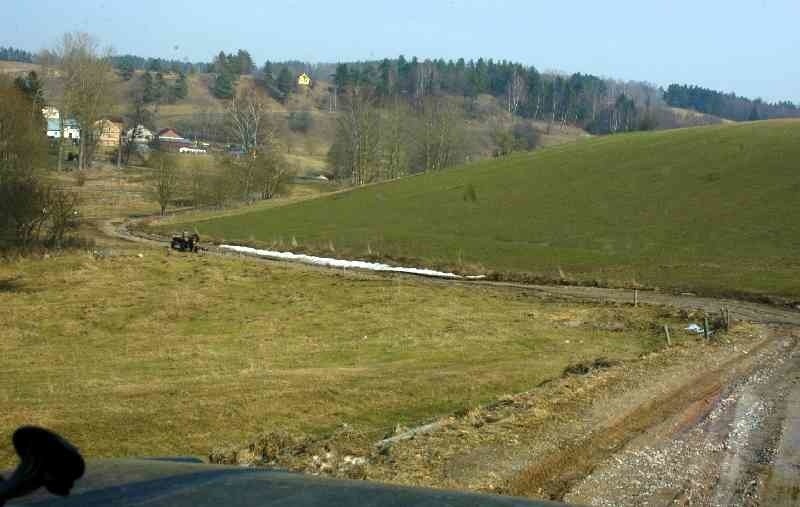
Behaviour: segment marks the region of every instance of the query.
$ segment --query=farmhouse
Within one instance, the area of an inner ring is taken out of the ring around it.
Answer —
[[[99,147],[112,148],[119,146],[124,126],[124,121],[120,118],[104,118],[94,123],[95,134]]]
[[[297,84],[300,86],[305,86],[307,87],[311,85],[311,79],[308,75],[307,73],[302,73],[298,76],[297,80]]]
[[[48,106],[42,109],[42,114],[46,120],[47,126],[46,134],[48,138],[57,139],[61,136],[61,122],[60,113],[58,109],[52,106]],[[63,129],[63,138],[67,139],[71,139],[76,141],[80,139],[80,130],[76,120],[68,118],[64,120]]]
[[[135,127],[128,129],[125,134],[125,137],[129,143],[130,142],[137,144],[148,144],[153,141],[154,137],[154,133],[141,124],[140,124]]]
[[[171,128],[165,128],[158,132],[157,139],[160,148],[165,151],[180,151],[180,148],[188,147],[192,147],[192,143],[183,137],[175,130]]]
[[[80,139],[80,129],[75,119],[68,119],[64,121],[63,138],[76,141]],[[61,132],[61,124],[59,119],[47,119],[47,129],[46,134],[48,138],[54,139],[58,139]]]

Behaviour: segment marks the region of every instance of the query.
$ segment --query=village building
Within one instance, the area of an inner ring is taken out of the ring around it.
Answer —
[[[311,86],[311,79],[308,75],[307,73],[302,73],[297,77],[297,82],[298,86],[303,86],[307,87]]]
[[[166,151],[172,151],[179,152],[181,148],[192,147],[193,143],[183,137],[175,130],[171,128],[165,128],[158,132],[157,139],[160,149]]]
[[[128,129],[125,134],[125,139],[129,142],[137,144],[150,144],[154,139],[154,133],[141,124],[140,124],[135,127]]]
[[[80,138],[80,129],[76,120],[68,118],[63,121],[63,136],[61,132],[62,128],[60,113],[58,109],[52,106],[47,106],[42,109],[42,113],[46,121],[46,134],[48,138],[57,139],[61,136],[65,139],[70,139],[77,142]]]
[[[124,121],[120,118],[110,118],[112,117],[102,119],[94,123],[94,129],[98,147],[105,148],[114,148],[119,147],[124,127]]]

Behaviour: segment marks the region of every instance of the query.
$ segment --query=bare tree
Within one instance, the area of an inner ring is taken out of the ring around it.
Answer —
[[[169,204],[177,194],[179,180],[176,162],[172,156],[164,154],[151,159],[153,170],[151,177],[150,193],[159,204],[161,215],[165,215]]]
[[[444,98],[436,97],[427,97],[423,100],[421,109],[422,125],[420,143],[423,170],[430,171],[440,170],[455,164],[459,161],[459,153],[463,139],[463,124],[457,107],[451,102]]]
[[[352,185],[361,185],[374,180],[379,176],[380,158],[380,118],[374,105],[370,91],[365,88],[354,87],[348,90],[341,109],[334,142],[329,153],[329,162],[339,178],[349,178]]]
[[[408,170],[409,142],[409,132],[408,124],[410,120],[410,113],[407,106],[395,97],[393,104],[387,108],[381,131],[382,151],[382,172],[381,177],[385,179],[393,179],[405,175]]]
[[[516,114],[520,105],[526,96],[527,86],[525,79],[520,69],[514,68],[507,85],[506,95],[507,107],[508,112],[512,114]]]
[[[79,196],[75,193],[60,189],[52,188],[49,192],[45,214],[48,222],[47,243],[52,246],[58,248],[63,246],[68,233],[77,230],[79,226],[79,214],[78,207],[80,203]]]
[[[279,185],[270,183],[275,179],[282,184],[284,180],[281,175],[288,174],[288,168],[278,153],[281,148],[277,140],[278,129],[274,123],[269,120],[267,103],[257,90],[245,89],[232,98],[226,110],[227,123],[231,134],[241,145],[244,155],[241,159],[229,159],[227,165],[236,179],[236,185],[244,201],[251,201],[258,198],[267,199],[275,195]]]
[[[237,139],[245,153],[249,153],[260,148],[262,144],[271,142],[276,133],[276,129],[268,119],[268,112],[265,100],[255,89],[245,89],[232,98],[226,110],[226,115],[231,134]]]
[[[282,192],[286,184],[290,181],[294,174],[294,172],[285,162],[281,156],[279,148],[260,152],[254,161],[256,168],[256,180],[259,186],[262,199],[270,199]]]
[[[63,144],[63,132],[64,120],[70,117],[75,119],[81,132],[80,136],[79,169],[88,168],[91,162],[89,155],[92,150],[87,148],[90,143],[96,142],[96,138],[100,133],[96,132],[95,124],[111,107],[111,87],[114,76],[110,59],[111,49],[101,50],[95,39],[85,33],[69,33],[64,35],[60,44],[54,51],[45,53],[43,60],[49,82],[58,81],[57,85],[51,87],[57,95],[56,101],[59,105],[62,137],[60,144]],[[63,149],[60,145],[59,154],[59,165]]]

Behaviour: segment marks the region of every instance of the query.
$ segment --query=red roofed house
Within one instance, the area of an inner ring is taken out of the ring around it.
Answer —
[[[192,142],[184,138],[175,130],[171,128],[166,128],[158,132],[157,138],[160,149],[167,151],[178,151],[183,147],[192,147]]]

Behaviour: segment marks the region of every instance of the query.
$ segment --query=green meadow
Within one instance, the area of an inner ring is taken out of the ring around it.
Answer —
[[[202,235],[221,241],[298,250],[341,257],[376,258],[470,272],[483,271],[504,278],[627,286],[634,285],[756,297],[764,295],[800,297],[800,121],[770,121],[601,137],[370,186],[289,205],[190,221]]]

